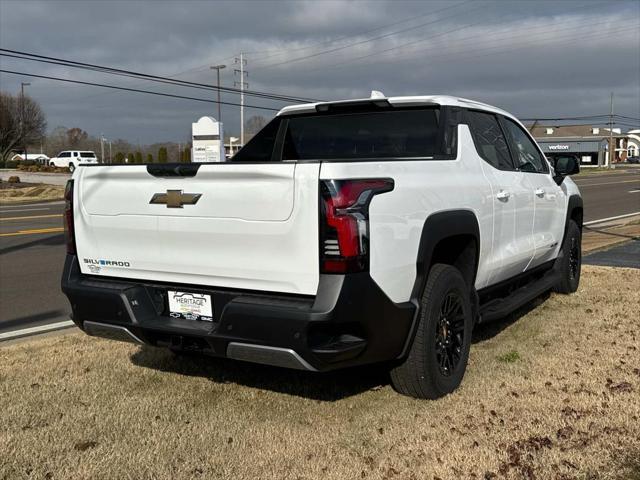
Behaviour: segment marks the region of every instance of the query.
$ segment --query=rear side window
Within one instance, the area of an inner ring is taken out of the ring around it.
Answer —
[[[232,161],[236,162],[263,162],[272,160],[272,156],[278,133],[279,126],[281,121],[281,117],[276,117],[261,130],[242,148],[233,156]]]
[[[64,158],[71,157],[71,153],[69,152],[62,152],[59,154],[59,158]]]
[[[81,157],[88,158],[95,158],[95,154],[92,152],[80,152]]]
[[[436,108],[415,110],[391,110],[387,111],[318,115],[313,116],[293,117],[288,120],[288,127],[285,135],[282,156],[283,160],[307,160],[393,158],[432,157],[448,154],[443,145],[440,123],[440,110]]]
[[[543,156],[526,133],[525,133],[521,127],[511,120],[503,117],[502,120],[510,140],[511,149],[514,157],[514,161],[517,169],[525,172],[538,173],[544,173],[548,172],[548,166],[546,161]]]
[[[478,154],[488,163],[497,169],[504,170],[514,170],[506,140],[504,135],[495,115],[488,113],[473,111],[467,111],[465,116]]]

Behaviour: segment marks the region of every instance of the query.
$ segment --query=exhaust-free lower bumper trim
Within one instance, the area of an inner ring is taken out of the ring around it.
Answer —
[[[143,344],[145,343],[125,327],[117,325],[113,325],[89,321],[85,321],[83,325],[84,331],[89,335],[115,340],[139,344]]]
[[[296,352],[293,349],[233,342],[230,342],[227,349],[227,357],[232,359],[262,364],[280,367],[303,370],[314,371],[317,370],[308,363]]]

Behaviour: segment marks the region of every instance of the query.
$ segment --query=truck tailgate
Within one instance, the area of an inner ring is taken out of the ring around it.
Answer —
[[[318,254],[318,186],[319,164],[272,163],[263,164],[221,163],[201,165],[195,176],[160,177],[149,174],[145,165],[81,167],[75,174],[74,202],[76,206],[74,214],[77,251],[82,273],[96,275],[186,284],[315,295],[319,279]],[[195,197],[186,194],[200,194],[199,198],[191,205]],[[158,203],[150,203],[154,195]]]

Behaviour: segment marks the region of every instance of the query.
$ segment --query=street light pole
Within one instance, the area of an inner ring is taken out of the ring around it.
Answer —
[[[21,130],[23,147],[24,155],[24,160],[27,161],[27,154],[26,137],[25,130],[26,132],[25,123],[26,125],[25,118],[25,105],[24,86],[29,86],[32,84],[24,82],[21,82]]]
[[[217,120],[221,123],[221,105],[220,100],[221,102],[220,85],[221,87],[220,80],[220,70],[226,68],[226,65],[220,64],[222,65],[218,65],[212,66],[209,68],[217,71],[217,92],[218,112],[218,116]]]
[[[104,153],[104,143],[105,139],[103,134],[101,133],[100,137],[101,151],[101,156],[100,163],[107,163],[105,162]]]

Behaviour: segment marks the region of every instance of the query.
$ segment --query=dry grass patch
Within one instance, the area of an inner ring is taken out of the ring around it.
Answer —
[[[478,329],[462,389],[439,401],[422,401],[396,395],[380,368],[317,375],[212,359],[176,358],[166,351],[109,342],[74,334],[0,348],[0,478],[220,478],[391,479],[506,478],[553,479],[638,478],[640,445],[640,355],[639,349],[640,271],[585,266],[581,290],[574,296],[551,295],[505,322]]]
[[[0,205],[13,204],[24,202],[31,202],[49,200],[63,200],[65,186],[38,184],[40,185],[20,186],[23,184],[12,184],[2,181],[3,188],[0,188]]]

